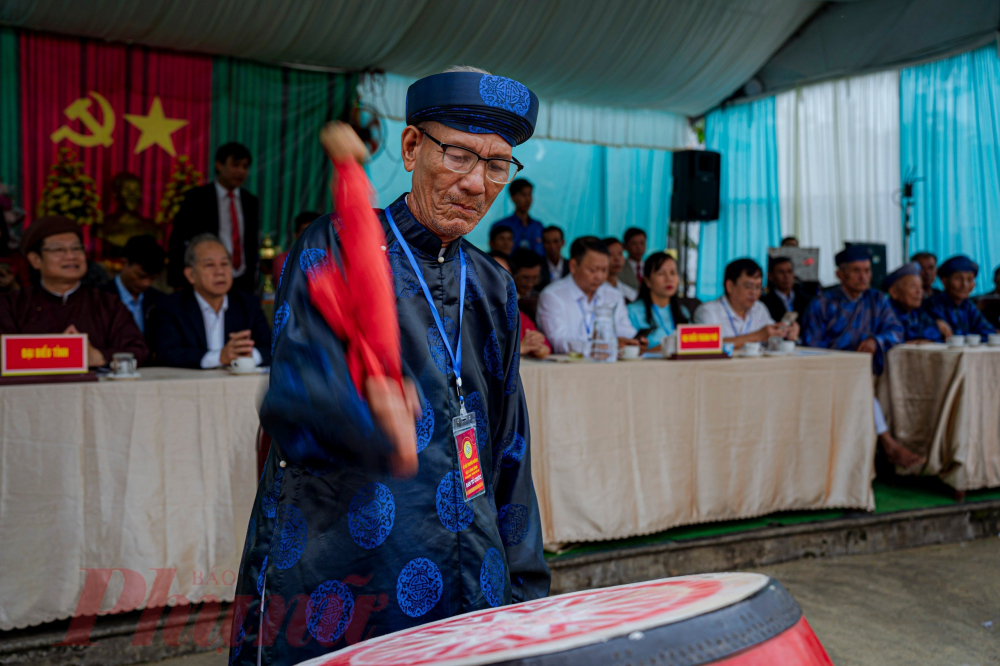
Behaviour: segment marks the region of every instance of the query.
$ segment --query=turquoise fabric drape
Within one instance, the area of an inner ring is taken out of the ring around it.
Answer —
[[[938,254],[939,262],[954,254],[965,253],[981,265],[976,294],[992,290],[992,272],[1000,261],[1000,58],[994,45],[950,58],[902,70],[900,75],[901,173],[905,177],[909,173],[924,179],[915,185],[913,218],[915,229],[911,241],[911,252],[927,250]]]
[[[765,267],[768,247],[776,246],[780,241],[780,219],[774,97],[750,103],[736,105],[714,111],[706,117],[705,134],[706,149],[720,152],[722,156],[720,180],[720,212],[718,222],[701,223],[698,256],[697,296],[704,301],[723,294],[723,271],[728,262],[741,257],[751,257]]]
[[[669,151],[628,148],[616,148],[549,140],[533,139],[514,150],[514,156],[526,166],[520,174],[534,185],[532,215],[546,225],[558,225],[564,229],[568,244],[580,235],[621,236],[627,227],[636,226],[648,231],[650,251],[666,247],[672,179],[672,157]],[[378,192],[379,206],[386,206],[400,194],[410,189],[410,174],[403,169],[400,158],[400,136],[405,124],[399,121],[387,120],[385,148],[369,166],[371,179]],[[499,196],[484,219],[468,238],[482,249],[488,248],[488,231],[492,223],[513,213],[514,207],[505,189]]]

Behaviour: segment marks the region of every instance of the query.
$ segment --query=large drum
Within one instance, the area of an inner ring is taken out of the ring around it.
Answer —
[[[474,666],[480,665],[555,666],[625,665],[690,666],[701,664],[723,664],[727,666],[827,665],[832,663],[792,596],[775,580],[761,574],[725,573],[680,577],[562,595],[458,616],[378,638],[305,662],[309,666],[386,666],[401,665]]]

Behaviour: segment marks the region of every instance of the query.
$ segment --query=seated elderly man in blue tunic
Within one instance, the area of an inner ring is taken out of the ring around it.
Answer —
[[[974,288],[980,266],[964,255],[957,255],[942,263],[938,269],[938,275],[944,287],[944,291],[933,294],[924,302],[924,308],[931,317],[945,321],[955,335],[971,335],[980,336],[984,341],[997,330],[983,317],[981,312],[969,298]]]
[[[230,663],[292,665],[366,639],[460,614],[547,596],[551,577],[543,556],[539,512],[531,477],[528,418],[519,373],[519,313],[514,279],[494,261],[465,240],[520,168],[511,151],[532,136],[539,101],[522,83],[465,67],[419,80],[408,89],[401,153],[405,169],[412,172],[412,188],[379,213],[386,240],[383,247],[394,283],[404,369],[420,390],[422,410],[415,427],[417,469],[411,479],[394,476],[392,428],[383,426],[379,404],[356,391],[345,364],[344,346],[310,300],[309,277],[322,262],[340,262],[337,228],[328,214],[314,221],[296,241],[286,261],[275,299],[274,350],[269,389],[260,408],[261,424],[274,438],[252,513],[237,586]]]
[[[802,340],[806,346],[868,353],[872,355],[872,367],[875,375],[883,373],[885,355],[891,347],[903,341],[903,328],[895,315],[886,295],[870,287],[871,279],[871,256],[865,247],[851,246],[836,255],[838,286],[824,290],[810,305]],[[924,459],[908,450],[897,442],[889,432],[880,406],[876,398],[874,406],[876,432],[887,458],[894,464],[909,468],[922,464]]]
[[[936,321],[921,308],[924,300],[921,276],[922,266],[915,261],[904,265],[886,276],[882,284],[882,289],[888,292],[892,308],[903,327],[903,340],[907,343],[943,342],[945,338],[951,335],[951,328],[942,320]]]

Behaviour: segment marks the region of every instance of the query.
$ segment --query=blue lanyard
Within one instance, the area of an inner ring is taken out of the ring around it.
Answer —
[[[587,322],[588,317],[586,312],[581,301],[578,298],[577,304],[583,318],[583,322],[589,340],[591,334],[591,326]],[[595,314],[592,312],[590,316],[592,320]]]
[[[654,304],[652,308],[652,311],[659,325],[664,331],[665,335],[669,335],[673,333],[674,328],[672,325],[668,327],[664,321],[659,311],[659,307]]]
[[[725,301],[721,302],[731,325],[733,331],[736,335],[738,337],[746,335],[751,324],[751,311],[746,312],[747,318],[745,322],[743,333],[738,332],[734,321],[727,306]]]
[[[421,269],[414,257],[411,250],[399,231],[388,208],[384,210],[389,225],[398,242],[402,248],[416,276],[422,290],[442,339],[444,347],[452,361],[459,398],[464,410],[464,400],[461,390],[462,382],[461,378],[462,352],[461,336],[465,299],[467,270],[466,261],[463,251],[459,247],[460,272],[459,321],[457,341],[457,351],[453,351],[451,343],[447,335],[443,322],[435,304]]]

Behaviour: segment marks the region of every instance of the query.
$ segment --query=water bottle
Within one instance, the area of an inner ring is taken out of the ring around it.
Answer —
[[[615,362],[618,358],[618,342],[614,319],[614,308],[610,306],[597,306],[595,312],[594,327],[590,355],[592,360],[600,362]]]

